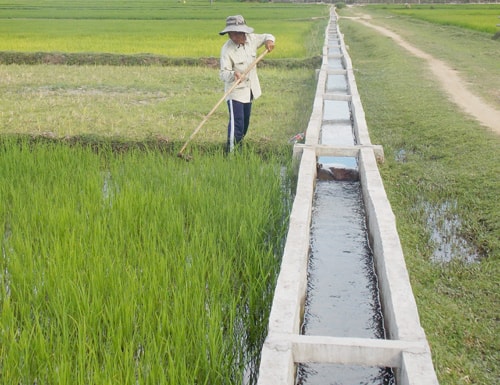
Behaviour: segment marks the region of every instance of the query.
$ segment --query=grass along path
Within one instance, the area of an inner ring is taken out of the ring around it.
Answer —
[[[422,323],[432,349],[433,359],[440,383],[444,385],[496,383],[500,373],[499,361],[499,337],[497,310],[500,302],[498,286],[500,279],[500,235],[498,198],[500,167],[500,137],[491,131],[482,129],[481,125],[449,100],[432,73],[422,66],[422,59],[416,57],[390,39],[351,19],[340,19],[340,27],[349,48],[372,142],[383,145],[387,160],[380,168],[387,194],[397,219],[397,225]],[[482,47],[490,45],[490,38],[473,33],[473,45],[464,44],[469,51],[464,59],[462,51],[445,47],[445,57],[457,59],[452,62],[469,76],[469,70],[480,64],[492,69],[492,62],[474,63],[469,57],[480,55]],[[421,35],[415,25],[409,22],[409,30],[402,33],[405,37]],[[476,84],[495,84],[497,78],[479,78]],[[436,33],[438,44],[444,47],[448,35]],[[463,262],[471,255],[480,255],[480,260],[474,263]],[[418,22],[423,34],[435,27]],[[445,255],[451,262],[441,259]]]
[[[426,61],[429,68],[448,95],[458,106],[458,107],[472,116],[482,124],[500,135],[500,109],[494,107],[488,104],[474,93],[469,90],[457,72],[446,63],[415,47],[403,39],[397,34],[386,28],[375,25],[368,21],[372,18],[368,15],[353,19],[373,29],[386,36],[391,38],[402,47],[408,51],[413,55]]]
[[[469,89],[482,98],[491,106],[500,106],[500,69],[498,65],[500,58],[499,40],[493,40],[491,34],[453,26],[445,26],[421,20],[408,16],[401,16],[395,15],[389,10],[367,6],[365,7],[348,7],[339,11],[341,16],[358,17],[369,15],[369,23],[393,31],[409,44],[418,49],[447,64],[457,73]],[[417,71],[426,71],[427,67],[420,67]]]

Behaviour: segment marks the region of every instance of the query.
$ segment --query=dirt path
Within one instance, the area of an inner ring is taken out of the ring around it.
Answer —
[[[476,119],[483,125],[500,135],[500,110],[496,109],[471,92],[465,85],[463,80],[459,77],[458,72],[454,70],[445,63],[422,51],[408,43],[395,33],[383,27],[375,25],[369,22],[371,16],[367,15],[350,18],[356,20],[364,25],[374,29],[380,33],[391,38],[402,47],[409,51],[413,55],[425,60],[428,64],[431,71],[436,76],[444,90],[447,92],[451,100],[457,104],[461,109]]]

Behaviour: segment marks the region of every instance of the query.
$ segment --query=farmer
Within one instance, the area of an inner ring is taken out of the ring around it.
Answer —
[[[254,29],[246,25],[244,18],[240,15],[226,17],[226,27],[220,33],[220,35],[228,34],[229,38],[221,49],[220,66],[220,78],[225,84],[226,93],[241,77],[241,82],[226,98],[229,111],[229,119],[226,152],[231,152],[244,138],[248,130],[250,120],[252,101],[261,95],[261,89],[255,66],[244,78],[243,74],[246,70],[257,58],[257,49],[264,45],[271,52],[274,48],[275,37],[270,34],[253,34]]]

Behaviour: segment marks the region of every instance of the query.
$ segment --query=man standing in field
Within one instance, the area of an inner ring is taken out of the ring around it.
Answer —
[[[235,82],[242,79],[238,86],[226,97],[229,110],[229,118],[226,151],[231,152],[244,138],[248,130],[250,120],[252,101],[261,95],[260,84],[255,66],[243,79],[243,74],[257,58],[257,49],[264,45],[269,52],[274,49],[275,37],[270,34],[253,34],[254,29],[246,25],[244,18],[240,15],[226,17],[226,28],[221,31],[220,35],[228,34],[229,38],[221,49],[220,64],[220,78],[225,84],[226,93]]]

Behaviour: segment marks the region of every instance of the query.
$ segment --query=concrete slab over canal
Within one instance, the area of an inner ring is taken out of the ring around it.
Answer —
[[[386,195],[378,167],[384,156],[382,147],[371,144],[362,106],[354,78],[352,65],[337,23],[337,15],[332,7],[330,22],[327,26],[322,66],[318,73],[318,86],[304,144],[295,144],[294,151],[298,172],[297,191],[290,217],[289,230],[270,315],[268,335],[262,350],[258,385],[329,384],[346,384],[342,378],[331,378],[331,367],[351,368],[352,372],[360,372],[360,368],[391,368],[395,376],[382,384],[415,385],[433,385],[438,383],[432,363],[430,349],[420,321],[408,275],[393,213]],[[311,239],[316,235],[310,225],[315,221],[314,201],[317,190],[317,167],[320,163],[328,167],[341,166],[358,169],[362,201],[357,206],[363,206],[365,227],[374,274],[376,274],[376,293],[383,317],[383,335],[376,334],[372,337],[361,335],[331,335],[304,334],[304,320],[307,313],[311,253]],[[325,365],[328,369],[322,379],[299,378],[301,365]]]

